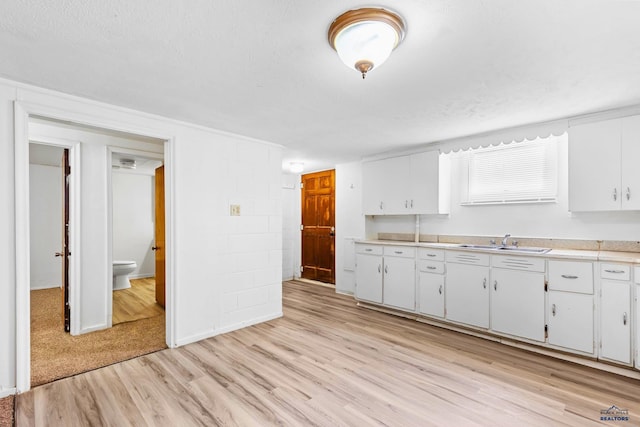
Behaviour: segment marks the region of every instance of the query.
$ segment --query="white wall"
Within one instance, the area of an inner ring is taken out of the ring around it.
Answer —
[[[30,164],[29,170],[30,182],[30,249],[31,267],[30,271],[31,289],[40,289],[60,287],[62,279],[62,258],[53,255],[63,250],[62,243],[62,209],[62,171],[61,167],[34,164]]]
[[[461,206],[462,195],[463,163],[454,153],[451,165],[451,198],[450,215],[420,215],[420,234],[499,236],[508,233],[520,237],[555,238],[605,240],[640,240],[640,212],[578,213],[569,213],[568,208],[568,145],[566,140],[559,144],[558,170],[559,174],[557,203],[495,205],[477,206]],[[414,233],[415,216],[367,218],[367,237],[374,237],[380,232]]]
[[[360,239],[365,237],[365,222],[362,213],[362,174],[361,161],[336,165],[336,245],[336,292],[352,294],[355,289],[355,272],[353,268],[354,257],[352,239]]]
[[[14,203],[15,189],[14,150],[13,102],[17,96],[17,89],[0,81],[0,397],[9,393],[15,388],[16,382],[16,284],[15,223],[15,207]]]
[[[113,260],[131,260],[136,262],[137,267],[130,276],[132,278],[151,277],[155,276],[155,257],[151,248],[154,244],[155,232],[154,226],[155,222],[155,212],[154,177],[147,174],[130,173],[113,170],[112,176],[113,236]]]
[[[289,280],[299,276],[300,256],[300,247],[301,243],[300,238],[301,211],[300,190],[299,184],[301,179],[300,175],[290,174],[282,174],[282,181],[283,234],[283,260],[282,272],[283,280]]]
[[[47,111],[58,118],[168,139],[167,173],[169,234],[169,258],[168,283],[175,289],[168,302],[167,340],[170,346],[181,345],[258,322],[281,316],[282,228],[281,147],[272,144],[62,94],[8,81],[0,80],[0,244],[0,314],[0,396],[16,388],[16,368],[29,363],[25,354],[22,361],[16,359],[16,327],[21,331],[25,323],[16,311],[16,284],[15,219],[14,124],[13,103],[17,98],[26,109],[44,115]],[[81,314],[86,325],[105,325],[108,319],[105,298],[112,285],[107,273],[108,237],[107,210],[108,204],[107,181],[109,152],[107,145],[83,143],[81,153],[82,260],[81,280],[92,284],[81,292]],[[231,217],[229,210],[230,203],[241,204],[242,216]],[[19,378],[19,390],[28,387],[28,378]],[[27,332],[19,341],[29,340]]]

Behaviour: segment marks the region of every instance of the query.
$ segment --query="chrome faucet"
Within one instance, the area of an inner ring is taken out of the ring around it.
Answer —
[[[501,244],[503,247],[507,246],[508,238],[512,236],[510,234],[506,234],[503,239],[501,243]]]

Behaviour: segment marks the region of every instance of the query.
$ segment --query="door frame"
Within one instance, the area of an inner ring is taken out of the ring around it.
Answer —
[[[129,154],[156,160],[162,160],[164,165],[165,160],[164,151],[162,154],[136,149],[130,149],[119,147],[107,146],[107,168],[108,172],[107,181],[107,196],[108,200],[107,217],[107,234],[110,238],[108,240],[108,272],[111,277],[113,274],[113,168],[113,154],[117,153],[122,154]],[[113,327],[113,292],[107,292],[107,299],[108,326]],[[166,234],[166,225],[165,232]]]
[[[127,120],[107,117],[108,111],[103,108],[96,108],[92,111],[73,110],[63,102],[59,108],[32,102],[17,100],[14,104],[14,157],[15,199],[15,256],[16,282],[15,286],[16,308],[16,389],[19,394],[30,389],[30,370],[31,365],[30,348],[30,236],[29,179],[29,116],[36,116],[146,136],[164,140],[165,187],[166,245],[167,250],[166,257],[166,342],[169,348],[176,347],[175,302],[175,284],[174,275],[175,255],[172,249],[174,238],[173,192],[174,188],[173,165],[175,141],[175,136],[162,131],[136,125],[130,116]],[[74,279],[70,279],[70,299],[72,303],[71,325],[72,331],[78,331],[80,318],[73,315],[74,307],[79,307],[81,289],[75,282],[79,276],[81,263],[76,261],[72,269]],[[80,226],[79,216],[80,210],[79,197],[74,197],[70,214],[76,209],[75,214],[71,219],[70,228],[76,231],[71,239],[73,258],[79,260]],[[72,182],[77,179],[77,188],[80,188],[80,145],[76,144],[71,157],[74,176]]]

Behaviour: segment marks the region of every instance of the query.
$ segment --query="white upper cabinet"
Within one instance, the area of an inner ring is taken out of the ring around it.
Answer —
[[[622,119],[622,153],[621,166],[622,170],[621,179],[621,205],[622,209],[631,210],[640,210],[640,168],[638,164],[640,160],[640,116],[633,116]]]
[[[640,157],[640,116],[627,117],[573,126],[569,129],[569,210],[576,211],[640,210],[640,172],[634,162]]]
[[[362,169],[363,177],[363,213],[369,215],[379,215],[384,214],[384,200],[383,191],[387,180],[384,160],[365,162]]]
[[[430,151],[416,154],[363,163],[363,214],[370,215],[434,214],[439,213],[439,151]]]

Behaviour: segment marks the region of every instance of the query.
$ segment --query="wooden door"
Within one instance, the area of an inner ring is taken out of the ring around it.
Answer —
[[[152,248],[155,252],[155,271],[156,293],[156,302],[160,305],[165,308],[165,258],[166,254],[165,245],[165,211],[164,188],[164,165],[155,170],[155,246]]]
[[[331,170],[302,175],[302,268],[301,277],[328,283],[335,284],[335,170]]]
[[[62,182],[63,204],[62,242],[62,253],[56,253],[56,257],[60,255],[63,257],[62,276],[62,317],[65,332],[70,332],[70,316],[69,293],[69,258],[70,254],[69,245],[69,183],[70,178],[69,149],[64,149],[62,159]]]

